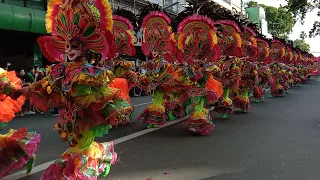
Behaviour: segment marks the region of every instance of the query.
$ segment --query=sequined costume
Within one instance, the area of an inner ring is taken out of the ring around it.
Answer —
[[[133,88],[137,82],[137,73],[132,70],[135,66],[135,61],[128,61],[123,58],[122,59],[122,55],[130,56],[134,56],[136,51],[134,45],[134,37],[133,33],[134,29],[137,24],[135,16],[132,12],[122,9],[117,9],[113,14],[113,33],[115,40],[114,40],[116,48],[116,57],[112,59],[109,63],[111,69],[117,78],[125,78],[128,82],[129,90]]]
[[[196,2],[189,2],[189,6],[177,16],[173,24],[178,36],[177,44],[180,52],[179,53],[178,58],[180,62],[184,62],[188,65],[184,69],[185,84],[188,84],[186,91],[186,93],[181,96],[182,102],[187,101],[193,106],[194,110],[190,115],[185,122],[189,127],[188,129],[191,131],[201,135],[208,135],[214,128],[209,111],[205,108],[206,104],[210,102],[213,103],[217,101],[222,94],[222,85],[214,79],[213,75],[215,64],[218,60],[220,56],[220,49],[218,45],[216,31],[213,20],[206,16],[207,7],[206,5],[198,6]],[[199,14],[193,12],[203,12]]]
[[[253,95],[256,100],[256,102],[261,102],[264,98],[265,93],[265,89],[269,87],[271,82],[271,71],[268,65],[266,64],[270,63],[270,59],[269,55],[270,49],[270,44],[266,38],[261,36],[257,38],[257,46],[259,49],[259,56],[257,57],[256,62],[258,66],[258,77],[259,79],[253,91]]]
[[[40,141],[40,135],[34,132],[27,132],[26,128],[22,128],[17,130],[10,129],[8,133],[4,134],[0,134],[0,180],[5,176],[13,173],[24,168],[27,168],[27,173],[31,172],[35,159],[35,153],[37,152]],[[14,91],[21,88],[21,80],[16,76],[14,71],[6,71],[0,67],[0,129],[4,128],[15,116],[15,112],[16,113],[22,110],[21,108],[25,101],[25,97],[21,96],[14,98]]]
[[[249,112],[250,108],[249,91],[253,91],[255,87],[258,82],[258,77],[257,66],[254,61],[255,61],[258,56],[259,52],[259,48],[257,46],[256,37],[255,39],[256,34],[253,29],[247,26],[243,26],[243,31],[239,32],[242,40],[243,57],[240,59],[242,60],[241,65],[241,79],[239,83],[239,85],[235,92],[237,93],[237,95],[233,100],[233,106],[242,110],[242,112]]]
[[[220,113],[222,118],[227,118],[227,114],[231,114],[233,112],[232,105],[232,101],[230,97],[230,93],[237,89],[238,87],[241,75],[239,66],[241,61],[239,59],[242,55],[242,41],[239,34],[241,30],[238,25],[234,21],[230,19],[231,20],[220,20],[216,21],[216,24],[222,27],[223,30],[218,35],[218,43],[221,50],[221,59],[219,63],[220,69],[221,69],[220,73],[218,77],[216,77],[222,84],[224,88],[224,92],[220,99],[216,102],[214,111]]]
[[[283,72],[281,71],[281,67],[279,67],[279,63],[283,61],[285,54],[285,49],[284,45],[280,40],[274,39],[272,42],[270,53],[270,57],[272,62],[270,65],[272,70],[272,77],[273,75],[271,86],[271,95],[274,96],[284,96],[285,94],[285,90],[281,83],[283,76],[282,77]]]
[[[143,29],[144,37],[144,42],[142,42],[142,52],[149,58],[146,63],[146,73],[139,77],[139,85],[144,89],[151,94],[152,102],[141,114],[138,119],[143,122],[148,123],[148,128],[156,127],[159,125],[164,125],[168,119],[168,112],[164,106],[166,101],[165,94],[172,94],[175,90],[176,84],[172,73],[174,69],[170,63],[165,58],[167,53],[172,52],[172,43],[170,43],[173,36],[170,26],[171,20],[161,8],[159,5],[150,5],[140,11],[138,21]]]
[[[30,87],[21,89],[15,92],[24,94],[36,107],[44,112],[48,111],[52,107],[59,107],[58,123],[54,127],[59,133],[63,141],[69,142],[69,147],[44,173],[41,177],[42,180],[83,179],[97,179],[97,177],[105,177],[109,173],[111,165],[115,163],[117,159],[117,155],[114,151],[112,142],[98,143],[94,141],[95,137],[106,135],[111,127],[127,122],[127,118],[132,111],[131,105],[122,97],[119,89],[108,87],[108,84],[113,82],[115,78],[114,74],[109,70],[87,64],[89,53],[100,54],[102,59],[114,57],[115,51],[112,30],[113,24],[111,7],[108,1],[104,0],[88,1],[70,0],[62,1],[51,0],[48,5],[48,9],[46,17],[46,25],[47,31],[52,36],[45,36],[38,38],[38,42],[43,53],[48,60],[55,63],[48,70],[48,75],[43,79],[30,85]]]

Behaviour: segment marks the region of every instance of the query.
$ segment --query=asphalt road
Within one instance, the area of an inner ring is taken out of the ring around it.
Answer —
[[[226,120],[221,120],[216,113],[212,112],[216,129],[209,136],[197,136],[187,131],[183,123],[178,123],[116,145],[116,149],[120,158],[119,162],[111,168],[111,172],[106,179],[115,180],[320,180],[320,160],[320,116],[319,109],[320,95],[320,83],[315,81],[310,82],[292,90],[285,97],[277,98],[267,98],[261,103],[252,103],[251,113],[242,113],[237,111]],[[51,127],[56,119],[50,116],[31,116],[17,119],[10,124],[11,129],[26,126],[31,130],[37,130],[42,136],[36,165],[56,159],[65,149],[67,145],[62,142],[56,132],[52,131]],[[124,127],[113,129],[109,135],[98,141],[107,141],[118,138],[145,128],[146,127],[136,120],[132,124]],[[27,180],[34,180],[39,178],[42,171],[20,179]],[[133,99],[134,104],[145,103],[151,100],[147,97]],[[146,105],[136,107],[135,118],[144,109]]]

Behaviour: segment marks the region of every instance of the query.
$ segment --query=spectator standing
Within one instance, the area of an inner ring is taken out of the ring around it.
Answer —
[[[27,84],[35,82],[35,68],[33,67],[29,67],[27,72],[26,73],[25,78],[26,78],[25,82],[26,84],[24,85],[29,85]],[[33,106],[31,105],[29,100],[26,100],[25,107],[26,105],[25,114],[35,114]]]
[[[35,71],[34,67],[30,67],[26,70],[28,70],[26,73],[26,83],[31,83],[35,82],[35,76],[34,78]]]
[[[35,69],[35,81],[39,81],[43,79],[46,75],[46,70],[43,68],[37,68],[39,69]]]

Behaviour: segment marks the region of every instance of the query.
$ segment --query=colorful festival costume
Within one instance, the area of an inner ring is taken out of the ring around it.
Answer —
[[[259,49],[259,55],[256,60],[257,66],[258,64],[258,77],[259,79],[253,91],[253,95],[256,100],[256,102],[261,102],[264,98],[265,93],[265,89],[269,87],[270,85],[272,76],[271,71],[268,65],[270,62],[270,48],[271,42],[270,42],[264,37],[261,36],[257,38],[257,46]]]
[[[220,114],[222,118],[227,118],[227,114],[231,114],[233,111],[232,107],[233,105],[232,99],[230,97],[230,93],[231,93],[238,88],[239,82],[241,77],[240,70],[240,58],[243,54],[242,45],[242,41],[239,34],[241,30],[237,24],[236,19],[232,16],[231,12],[227,12],[221,11],[225,13],[219,16],[216,16],[220,13],[215,13],[209,17],[213,19],[220,19],[216,21],[215,20],[216,26],[220,27],[220,31],[218,28],[218,42],[221,52],[221,56],[220,60],[218,64],[221,70],[219,75],[216,78],[222,83],[224,92],[220,98],[215,104],[214,110]],[[228,20],[221,20],[226,19]]]
[[[33,166],[35,158],[35,154],[38,149],[38,146],[40,142],[40,135],[34,132],[27,132],[26,128],[22,128],[17,130],[10,129],[7,134],[0,134],[0,179],[7,175],[11,174],[18,170],[23,169],[25,166],[27,169],[27,173],[29,173]],[[16,76],[14,71],[6,71],[0,67],[0,130],[4,127],[14,118],[16,113],[22,110],[21,108],[25,101],[25,97],[21,96],[16,99],[12,97],[14,97],[14,91],[21,88],[21,80]]]
[[[279,67],[279,63],[283,61],[285,54],[285,49],[284,45],[280,40],[274,39],[272,42],[270,53],[270,57],[272,62],[271,66],[272,72],[272,77],[273,75],[271,86],[271,95],[274,96],[284,96],[285,94],[285,90],[281,83],[283,80],[283,71],[280,70],[283,68]]]
[[[215,69],[214,63],[216,63],[220,56],[220,50],[217,42],[216,29],[213,20],[203,15],[195,13],[193,12],[205,12],[196,8],[201,7],[205,7],[205,5],[199,6],[197,4],[198,2],[189,3],[190,7],[178,14],[178,15],[174,23],[177,30],[177,43],[179,51],[178,58],[180,62],[184,62],[188,65],[184,69],[184,76],[190,81],[185,81],[190,86],[187,86],[186,93],[181,95],[180,99],[181,104],[187,100],[193,106],[194,110],[185,122],[185,124],[189,125],[189,130],[201,135],[208,135],[214,128],[209,111],[204,107],[209,103],[214,103],[219,99],[223,92],[221,83],[215,80],[212,74]]]
[[[233,100],[233,105],[235,108],[239,108],[244,112],[248,112],[250,111],[250,107],[249,92],[254,90],[255,87],[258,82],[258,76],[257,67],[255,63],[254,62],[258,56],[259,52],[259,48],[257,46],[256,37],[255,39],[256,34],[253,29],[247,26],[243,26],[243,30],[240,34],[242,40],[243,56],[241,59],[242,60],[241,67],[241,79],[239,83],[239,85],[236,91],[237,95]]]
[[[172,45],[171,41],[173,37],[170,26],[171,20],[161,8],[157,5],[149,5],[149,6],[141,10],[138,21],[143,29],[144,38],[144,42],[142,42],[142,50],[145,56],[152,58],[146,61],[146,73],[140,76],[139,81],[139,85],[144,89],[151,94],[152,102],[143,112],[139,117],[139,120],[149,124],[148,128],[156,127],[159,125],[164,125],[168,119],[168,112],[164,106],[166,101],[165,94],[172,94],[175,90],[177,84],[172,74],[174,68],[165,58],[166,54],[172,52]]]
[[[111,7],[107,0],[85,1],[73,0],[59,1],[54,0],[49,2],[46,18],[46,22],[47,32],[52,34],[52,36],[45,36],[38,38],[39,45],[46,58],[52,62],[57,63],[48,68],[48,76],[41,80],[30,85],[31,86],[17,91],[15,93],[22,93],[39,109],[45,112],[52,107],[59,107],[58,123],[54,127],[59,133],[62,139],[69,143],[69,147],[44,173],[41,177],[42,180],[85,179],[97,179],[97,177],[105,177],[109,172],[111,165],[115,163],[117,159],[117,155],[114,151],[112,142],[98,143],[93,140],[96,136],[100,137],[107,133],[111,127],[127,122],[127,118],[132,111],[132,106],[122,97],[119,89],[108,87],[108,84],[115,80],[115,76],[111,71],[104,68],[93,66],[87,63],[91,61],[89,54],[95,53],[100,55],[102,59],[114,57],[115,51],[112,30],[113,24]]]
[[[133,56],[135,55],[134,38],[133,31],[135,30],[133,25],[137,25],[135,16],[132,12],[122,9],[117,9],[113,14],[113,30],[112,30],[115,40],[114,40],[116,48],[116,57],[112,59],[110,63],[111,69],[117,78],[124,78],[128,81],[129,85],[129,90],[133,88],[136,85],[138,76],[132,69],[135,67],[135,62],[126,60],[121,57],[122,55]]]

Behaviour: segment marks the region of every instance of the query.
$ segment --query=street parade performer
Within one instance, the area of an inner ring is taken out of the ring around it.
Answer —
[[[185,76],[191,81],[184,81],[188,83],[191,82],[191,83],[186,90],[186,93],[182,94],[180,98],[182,103],[188,100],[195,110],[193,111],[185,122],[185,124],[189,125],[189,130],[200,135],[208,135],[214,128],[214,124],[212,123],[212,119],[209,112],[205,107],[208,102],[214,103],[219,99],[223,92],[221,83],[217,82],[213,79],[212,73],[215,69],[214,63],[216,63],[220,56],[220,50],[217,41],[216,29],[214,25],[214,21],[205,15],[207,10],[205,4],[198,5],[202,2],[193,1],[189,1],[189,6],[185,10],[178,14],[174,23],[175,25],[178,37],[177,44],[179,51],[178,58],[180,62],[185,62],[188,66],[185,67]],[[202,11],[203,15],[198,13]]]
[[[256,100],[256,102],[261,102],[264,98],[265,93],[265,89],[269,87],[271,82],[272,75],[269,66],[267,66],[270,61],[270,55],[269,57],[270,49],[270,44],[272,43],[267,40],[263,35],[259,34],[258,35],[257,42],[257,46],[259,49],[259,55],[256,60],[256,62],[258,66],[258,75],[259,79],[253,91],[253,95]]]
[[[170,26],[171,20],[165,12],[160,6],[148,4],[150,5],[141,10],[138,17],[138,22],[143,29],[144,39],[142,43],[142,51],[146,57],[151,57],[147,61],[145,66],[147,72],[139,77],[139,85],[144,89],[151,94],[152,102],[142,113],[139,117],[139,120],[149,124],[147,127],[150,128],[158,127],[160,125],[164,125],[168,119],[168,113],[164,105],[165,101],[165,94],[172,94],[175,90],[177,84],[173,75],[172,74],[174,68],[165,58],[167,53],[171,52],[173,47],[171,41],[174,37]]]
[[[285,52],[285,47],[283,43],[278,39],[274,39],[271,43],[271,48],[270,52],[271,64],[270,64],[272,71],[271,93],[271,95],[277,97],[286,95],[285,94],[285,90],[283,86],[281,84],[283,76],[282,68],[281,68],[279,63],[283,61],[284,60]]]
[[[40,135],[34,132],[27,132],[26,128],[22,128],[17,130],[10,129],[7,134],[0,134],[0,179],[7,175],[11,174],[18,170],[22,169],[26,167],[29,174],[34,164],[35,158],[35,154],[38,149],[38,146],[40,142]],[[22,110],[21,108],[25,101],[25,97],[21,96],[16,99],[12,99],[14,91],[21,88],[21,81],[16,75],[14,71],[6,71],[0,67],[0,129],[4,128],[15,116],[15,112],[16,113]]]
[[[15,91],[16,95],[22,94],[26,97],[30,99],[31,103],[45,113],[51,107],[60,107],[58,122],[54,127],[59,133],[62,139],[69,143],[69,147],[44,173],[41,177],[42,180],[85,179],[97,179],[97,177],[104,177],[108,175],[111,165],[115,163],[117,159],[117,155],[114,151],[113,142],[98,143],[94,141],[95,137],[100,137],[107,133],[110,128],[119,124],[126,123],[126,119],[132,111],[131,105],[121,97],[120,90],[108,87],[108,83],[111,83],[115,78],[114,74],[110,71],[103,68],[93,66],[87,63],[87,56],[92,52],[97,54],[101,54],[101,59],[114,57],[115,52],[113,47],[114,39],[112,33],[113,24],[111,7],[108,1],[104,0],[89,1],[79,0],[69,0],[63,1],[57,0],[49,1],[46,19],[46,24],[47,32],[52,34],[52,36],[42,36],[38,40],[41,49],[46,58],[52,62],[56,63],[49,68],[48,76],[42,80],[34,83],[28,87]],[[65,59],[61,57],[68,57]]]
[[[242,41],[239,33],[241,32],[240,25],[239,23],[230,11],[226,10],[211,2],[212,6],[214,6],[215,11],[211,11],[208,16],[215,21],[215,25],[221,29],[217,32],[218,38],[218,44],[220,48],[221,54],[220,60],[218,64],[220,68],[220,74],[214,77],[222,83],[224,93],[215,104],[214,112],[215,111],[221,114],[221,118],[227,118],[227,115],[232,113],[233,111],[232,107],[233,103],[230,97],[230,93],[237,89],[239,82],[241,77],[239,63],[240,65],[240,59],[239,59],[242,55]],[[208,8],[211,6],[207,6]]]
[[[117,78],[125,78],[128,82],[129,90],[135,86],[137,82],[137,74],[131,69],[135,67],[135,62],[126,60],[121,57],[123,55],[130,56],[134,56],[136,52],[134,45],[134,36],[133,31],[137,28],[137,24],[135,15],[130,11],[122,9],[117,9],[113,14],[113,27],[112,31],[114,36],[114,40],[116,49],[116,56],[112,59],[110,63],[111,69]]]
[[[250,107],[249,92],[254,90],[255,86],[258,81],[258,76],[257,67],[255,63],[254,62],[258,56],[259,52],[259,50],[257,46],[256,37],[255,39],[256,34],[253,29],[249,27],[250,23],[248,25],[246,22],[247,26],[242,26],[243,30],[240,34],[242,40],[243,56],[241,59],[242,60],[241,65],[241,80],[239,81],[239,85],[235,92],[237,93],[237,95],[233,100],[233,105],[235,108],[239,108],[244,112],[248,112],[250,111]],[[254,25],[250,25],[253,26],[254,28]]]

